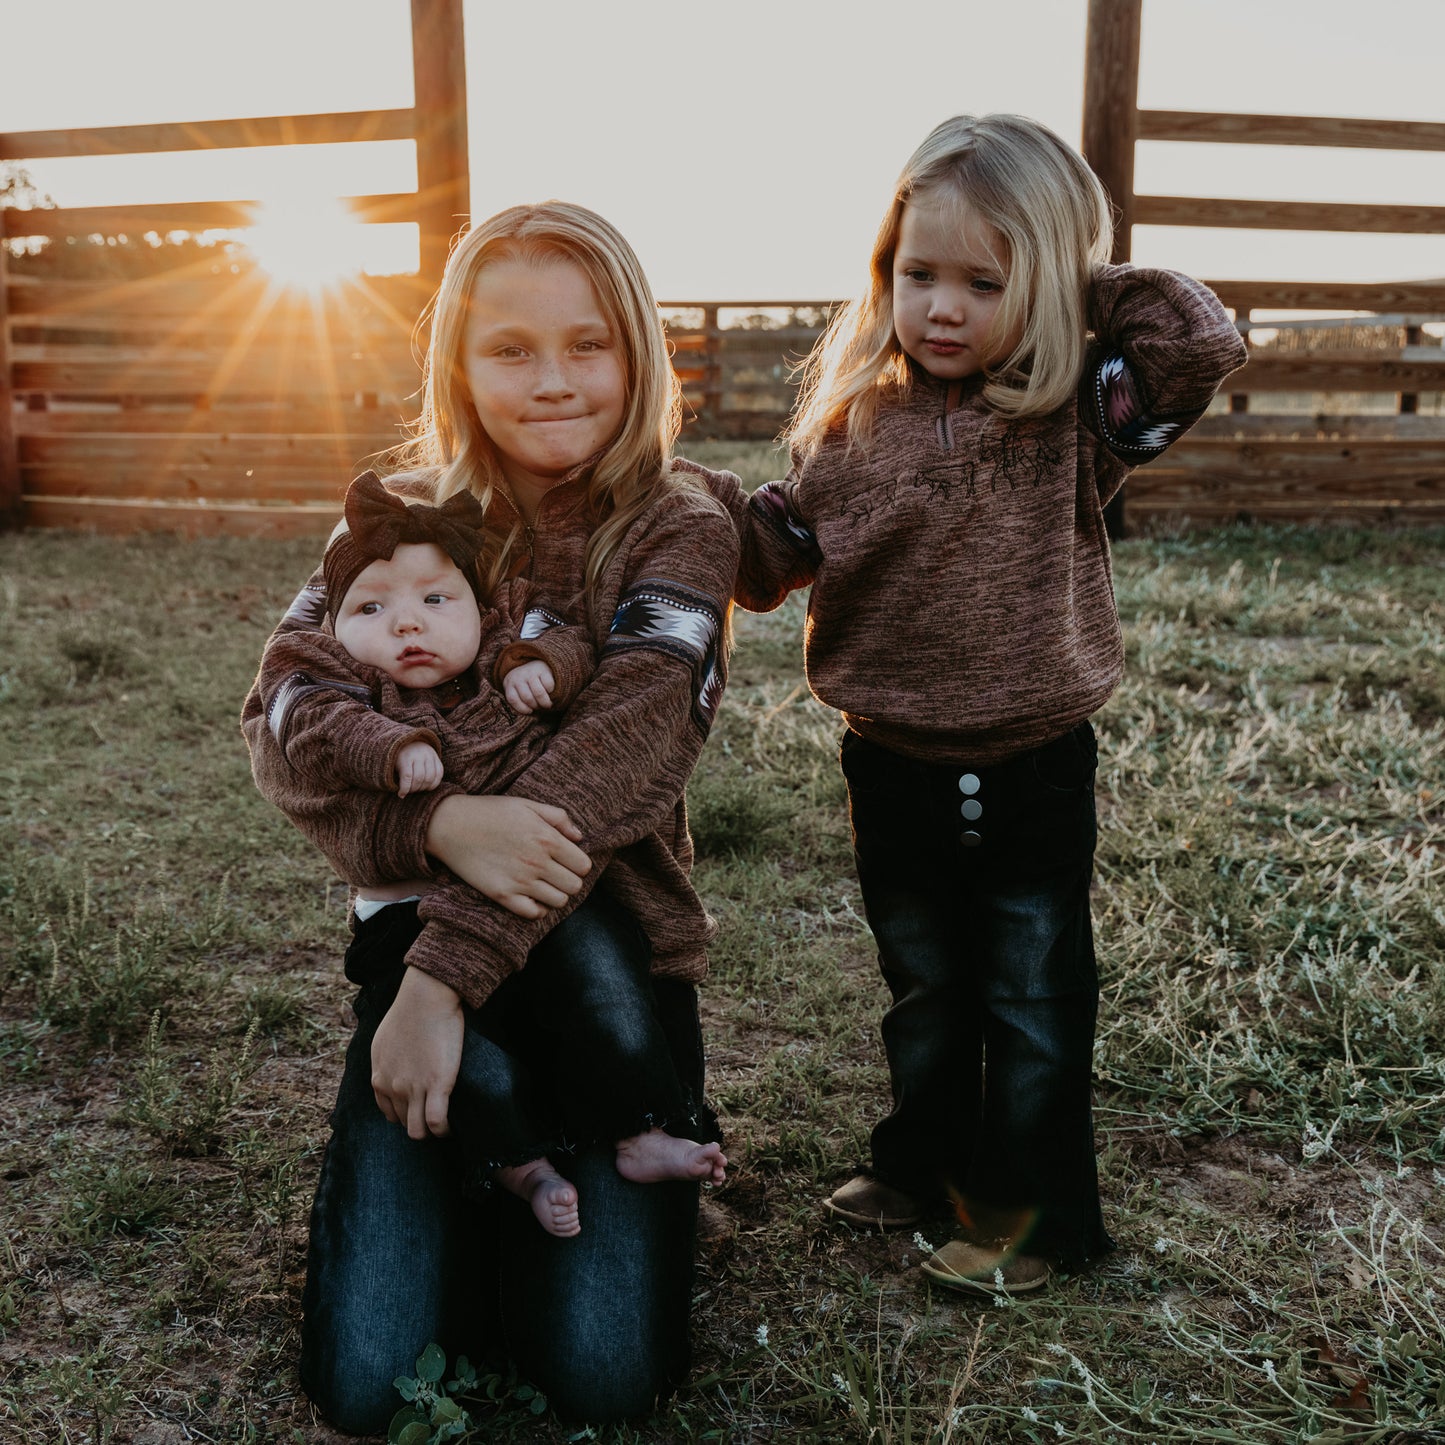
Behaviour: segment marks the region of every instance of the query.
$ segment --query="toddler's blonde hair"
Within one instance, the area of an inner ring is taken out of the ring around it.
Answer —
[[[1112,215],[1104,189],[1081,155],[1044,125],[1020,115],[955,116],[935,127],[905,165],[875,240],[867,292],[839,312],[803,368],[799,407],[785,435],[804,455],[815,450],[829,431],[846,424],[850,445],[866,447],[881,396],[910,384],[909,366],[893,327],[893,269],[903,211],[910,204],[943,207],[987,224],[1001,237],[1008,271],[993,333],[1020,337],[1009,353],[985,365],[984,400],[1000,414],[1018,418],[1048,414],[1068,401],[1077,387],[1085,357],[1087,288],[1095,267],[1108,259],[1112,241]]]

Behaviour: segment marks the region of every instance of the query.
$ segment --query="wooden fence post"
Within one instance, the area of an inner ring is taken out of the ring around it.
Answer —
[[[21,490],[18,459],[18,449],[13,409],[14,405],[8,323],[8,277],[7,244],[0,226],[0,529],[19,526],[22,520]]]
[[[1100,179],[1116,209],[1112,259],[1119,263],[1130,258],[1134,209],[1134,158],[1138,126],[1137,99],[1142,0],[1090,0],[1087,24],[1082,152]],[[1103,511],[1109,537],[1117,539],[1125,536],[1125,490],[1121,488]]]
[[[1117,211],[1113,258],[1117,262],[1127,261],[1131,253],[1131,234],[1134,217],[1134,159],[1137,134],[1137,98],[1142,0],[1090,0],[1087,23],[1083,128],[1083,152],[1108,193]]]
[[[703,382],[703,418],[716,429],[720,426],[723,408],[723,390],[722,346],[719,322],[719,308],[715,305],[704,305],[703,310],[703,328],[705,339],[705,372]]]
[[[1402,415],[1416,414],[1418,410],[1418,394],[1409,392],[1401,392],[1398,401],[1398,412]],[[1404,334],[1405,347],[1419,346],[1423,341],[1423,327],[1419,325],[1407,325]]]
[[[420,278],[429,292],[440,284],[452,236],[468,221],[470,212],[465,63],[462,0],[411,0],[415,126],[417,157],[418,216],[420,227]]]

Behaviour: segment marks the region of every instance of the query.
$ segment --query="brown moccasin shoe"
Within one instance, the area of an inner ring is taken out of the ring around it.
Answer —
[[[862,1173],[848,1180],[824,1200],[824,1207],[830,1214],[860,1228],[901,1228],[917,1223],[923,1215],[923,1205],[915,1197]]]
[[[921,1263],[922,1270],[933,1279],[949,1287],[990,1295],[1011,1295],[1025,1293],[1042,1288],[1051,1276],[1050,1266],[1044,1259],[1031,1255],[1010,1253],[1006,1242],[983,1245],[953,1239]]]

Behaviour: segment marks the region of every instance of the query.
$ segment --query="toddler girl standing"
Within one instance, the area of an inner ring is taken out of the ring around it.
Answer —
[[[922,1266],[951,1287],[1019,1292],[1045,1284],[1052,1261],[1074,1266],[1112,1247],[1101,1218],[1092,1135],[1090,1073],[1098,990],[1089,912],[1096,748],[1089,719],[1115,689],[1124,665],[1102,509],[1133,466],[1157,456],[1195,420],[1246,352],[1227,315],[1208,288],[1175,273],[1105,264],[1112,233],[1106,194],[1082,158],[1045,127],[1018,116],[950,118],[932,132],[906,165],[874,245],[868,293],[836,319],[805,373],[789,478],[746,497],[733,477],[710,478],[744,538],[735,598],[753,611],[775,608],[791,589],[811,584],[805,659],[813,693],[845,715],[842,750],[861,891],[893,1003],[881,1024],[895,1107],[872,1131],[872,1170],[841,1185],[826,1206],[856,1225],[907,1226],[944,1195],[953,1199],[964,1229]]]

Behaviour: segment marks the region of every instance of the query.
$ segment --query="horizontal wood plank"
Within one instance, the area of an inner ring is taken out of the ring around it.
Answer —
[[[327,504],[339,513],[348,482],[366,468],[340,459],[334,467],[306,469],[280,467],[244,469],[196,467],[159,467],[148,469],[133,466],[91,467],[20,465],[21,489],[26,495],[53,499],[144,500],[308,504]]]
[[[1310,439],[1233,441],[1190,438],[1177,443],[1159,462],[1140,468],[1134,475],[1149,479],[1149,486],[1161,475],[1194,479],[1194,484],[1273,487],[1310,486],[1348,491],[1353,486],[1368,486],[1393,490],[1445,489],[1445,442],[1411,444],[1381,438],[1348,440]]]
[[[1133,223],[1168,226],[1267,229],[1334,232],[1432,234],[1445,233],[1445,206],[1328,203],[1173,196],[1134,196]]]
[[[1445,501],[1409,499],[1365,499],[1327,502],[1301,498],[1260,500],[1243,503],[1227,495],[1156,498],[1132,495],[1132,483],[1127,504],[1130,531],[1148,534],[1152,523],[1162,523],[1171,527],[1193,523],[1208,525],[1224,522],[1274,522],[1301,525],[1388,526],[1408,525],[1437,527],[1445,524]]]
[[[1181,505],[1192,497],[1243,507],[1283,503],[1312,502],[1321,506],[1350,505],[1362,502],[1414,502],[1445,507],[1445,477],[1438,473],[1401,477],[1352,476],[1344,472],[1325,472],[1314,478],[1203,477],[1192,472],[1164,471],[1154,475],[1141,468],[1128,481],[1128,505],[1144,499]]]
[[[26,526],[98,531],[107,534],[130,534],[144,532],[170,532],[188,536],[211,536],[224,535],[283,538],[329,535],[338,517],[334,504],[307,507],[246,505],[161,504],[143,501],[93,501],[82,499],[53,499],[24,496]]]
[[[1355,118],[1151,110],[1140,110],[1137,114],[1137,139],[1155,141],[1288,145],[1405,150],[1445,151],[1445,123]]]
[[[262,330],[242,331],[216,340],[180,335],[159,345],[95,344],[88,336],[74,342],[13,342],[10,353],[15,374],[41,374],[35,368],[95,369],[189,375],[194,385],[217,373],[271,375],[300,367],[326,377],[379,376],[390,386],[419,386],[421,370],[404,336],[355,338],[342,333],[319,336],[310,332],[280,333]]]
[[[197,362],[136,360],[82,361],[17,361],[12,368],[12,386],[16,393],[208,395],[215,398],[251,396],[263,398],[288,390],[297,398],[319,403],[329,396],[369,391],[396,405],[418,388],[420,373],[413,370],[410,375],[367,359],[331,358],[324,364],[300,354],[275,364],[265,355]]]
[[[95,234],[140,236],[152,231],[162,233],[174,230],[199,231],[253,227],[266,204],[258,199],[238,200],[209,200],[131,205],[36,209],[0,209],[0,234],[10,238],[33,237],[61,238]],[[418,197],[414,192],[340,197],[338,203],[362,223],[392,223],[417,219]]]
[[[1405,360],[1398,352],[1353,350],[1298,352],[1275,352],[1264,349],[1252,351],[1248,363],[1225,381],[1225,389],[1232,393],[1258,391],[1431,392],[1445,390],[1445,350],[1441,351],[1439,360]]]
[[[6,287],[7,305],[12,317],[61,317],[93,319],[100,323],[127,317],[168,320],[203,315],[220,319],[250,315],[264,299],[269,314],[326,317],[381,315],[397,325],[413,326],[429,296],[427,289],[417,276],[345,277],[318,297],[277,287],[260,269],[240,275],[211,274],[209,258],[199,270],[194,266],[143,278],[87,281],[51,280],[11,274]]]
[[[1359,439],[1379,441],[1397,440],[1408,446],[1445,445],[1445,416],[1382,414],[1359,415],[1324,413],[1288,415],[1249,412],[1214,414],[1201,419],[1171,451],[1203,441],[1240,442],[1259,440],[1287,441],[1305,439],[1336,441]]]
[[[1445,316],[1445,281],[1408,281],[1369,283],[1262,280],[1254,281],[1214,280],[1206,282],[1225,305],[1237,310],[1261,309],[1396,312],[1406,312]]]
[[[279,146],[297,144],[312,145],[410,139],[415,135],[416,119],[411,107],[385,110],[257,117],[205,121],[20,132],[0,132],[0,158],[22,160],[48,158]]]
[[[294,397],[284,395],[253,406],[228,405],[184,407],[137,406],[131,409],[71,409],[59,406],[43,411],[22,410],[15,413],[17,437],[59,437],[109,433],[172,436],[285,435],[349,435],[366,442],[369,448],[396,444],[402,437],[402,422],[415,416],[416,408],[362,407],[354,397],[329,398],[318,404],[303,404]]]
[[[21,436],[17,445],[21,464],[41,466],[191,466],[244,468],[283,465],[302,468],[363,455],[375,448],[367,444],[374,439],[351,434],[279,435],[170,434],[154,433]]]
[[[133,350],[160,347],[219,352],[236,345],[305,345],[317,348],[381,349],[412,360],[415,345],[410,325],[399,324],[381,313],[284,310],[273,306],[268,296],[260,296],[251,308],[226,317],[199,312],[169,317],[142,315],[101,317],[59,313],[33,318],[15,318],[11,339],[16,346],[108,346]]]

